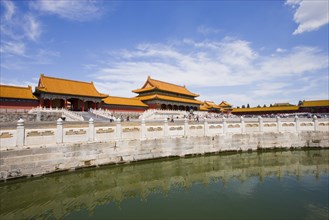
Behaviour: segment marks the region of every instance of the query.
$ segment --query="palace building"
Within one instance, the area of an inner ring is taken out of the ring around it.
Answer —
[[[239,115],[255,115],[274,114],[282,114],[293,113],[297,113],[299,109],[299,106],[274,106],[270,107],[260,107],[242,108],[235,108],[232,110],[232,114]]]
[[[72,80],[51,77],[41,74],[40,76],[38,85],[35,90],[35,95],[39,97],[41,107],[54,108],[64,108],[75,111],[86,111],[90,108],[96,109],[101,107],[102,99],[107,97],[109,95],[99,93],[92,82],[84,82]]]
[[[318,113],[329,113],[329,100],[314,100],[310,101],[303,101],[301,105],[299,106],[300,112]]]
[[[25,87],[14,86],[6,85],[0,85],[0,108],[5,109],[29,109],[37,107],[39,104],[38,98],[33,95],[31,86]]]
[[[229,103],[227,101],[223,101],[219,104],[218,105],[221,109],[223,113],[227,113],[227,114],[231,113],[233,108],[232,108],[233,106]]]
[[[108,96],[109,97],[103,99],[102,109],[107,109],[111,111],[118,112],[144,112],[148,107],[149,106],[143,103],[143,102],[136,98],[126,98],[122,97]]]
[[[140,100],[149,106],[149,108],[154,109],[182,110],[190,111],[191,110],[195,110],[193,111],[199,110],[200,106],[202,103],[201,101],[194,99],[200,95],[190,92],[185,86],[181,86],[161,81],[153,79],[149,76],[144,84],[140,89],[133,90],[133,92],[138,93],[138,95],[136,98]]]
[[[221,111],[221,107],[218,106],[218,105],[211,101],[204,101],[202,105],[200,107],[200,111],[204,111],[216,113],[220,113]]]

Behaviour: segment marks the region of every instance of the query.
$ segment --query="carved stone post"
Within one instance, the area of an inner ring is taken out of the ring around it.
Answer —
[[[93,142],[95,139],[94,126],[94,122],[93,118],[90,118],[89,120],[88,135],[88,141],[89,141]]]
[[[164,119],[164,135],[166,138],[169,134],[168,121],[167,119]]]
[[[21,147],[24,146],[25,136],[25,132],[24,121],[21,117],[17,122],[17,136],[16,145],[17,147]]]
[[[119,117],[116,121],[116,141],[120,141],[122,136],[122,130],[121,121]]]
[[[318,122],[317,117],[315,114],[313,118],[314,126],[314,131],[317,131],[317,126]]]
[[[295,124],[296,132],[299,132],[299,119],[297,115],[295,117]]]
[[[209,132],[208,131],[208,124],[206,116],[204,119],[204,136],[208,136]]]
[[[184,136],[187,137],[188,135],[188,120],[186,117],[184,120]]]
[[[228,131],[226,131],[227,127],[226,119],[224,116],[222,120],[223,124],[223,132],[224,134]]]
[[[56,134],[56,143],[63,143],[63,121],[60,117],[57,121]]]
[[[243,119],[243,116],[240,117],[241,129],[241,133],[245,133],[245,123]]]
[[[146,138],[146,129],[145,120],[143,117],[141,120],[141,140],[145,140]]]
[[[280,118],[278,115],[276,119],[277,119],[277,131],[280,132],[281,130],[281,125]]]
[[[262,132],[263,132],[263,118],[260,116],[258,116],[259,127],[259,131]]]

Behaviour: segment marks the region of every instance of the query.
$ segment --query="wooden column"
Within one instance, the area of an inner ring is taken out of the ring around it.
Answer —
[[[82,112],[84,112],[84,102],[85,101],[81,100],[82,108]]]
[[[44,106],[44,98],[42,96],[40,99],[40,107],[43,108]]]

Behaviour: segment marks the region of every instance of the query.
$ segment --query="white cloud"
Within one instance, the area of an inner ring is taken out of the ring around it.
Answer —
[[[12,41],[8,42],[2,41],[1,43],[0,52],[3,54],[19,55],[23,56],[25,53],[26,48],[24,43],[18,42],[14,42]]]
[[[298,25],[297,29],[293,32],[294,35],[312,31],[319,29],[322,26],[328,24],[329,20],[329,1],[327,0],[313,0],[315,1],[307,0],[289,0],[285,3],[293,7],[293,8],[297,7],[297,8],[294,15],[294,20]]]
[[[276,50],[277,53],[281,53],[286,51],[286,49],[278,48]]]
[[[4,6],[4,13],[1,17],[1,33],[2,37],[1,40],[20,41],[21,44],[25,44],[27,40],[37,41],[39,38],[42,31],[40,21],[32,14],[28,12],[25,13],[20,11],[19,10],[12,1],[3,1],[2,3]]]
[[[24,28],[26,36],[31,40],[36,41],[39,37],[41,33],[41,30],[39,21],[33,16],[29,14],[30,15],[26,15],[25,18],[26,24],[25,22]]]
[[[220,32],[222,30],[214,28],[208,26],[202,25],[197,28],[197,32],[202,34],[205,35],[216,34]]]
[[[30,3],[33,9],[46,13],[53,14],[66,19],[77,21],[86,21],[94,19],[99,17],[102,13],[101,7],[97,1],[85,0],[58,0],[54,1],[44,0],[38,0]]]
[[[13,15],[14,15],[15,11],[15,6],[13,2],[9,1],[3,1],[1,2],[5,8],[4,20],[11,20]]]
[[[240,39],[226,38],[219,41],[195,41],[188,38],[174,44],[159,44],[143,43],[130,50],[126,49],[109,53],[107,58],[87,66],[89,71],[94,73],[91,77],[103,88],[110,88],[110,94],[117,95],[134,96],[130,91],[143,85],[148,75],[156,79],[166,81],[180,85],[185,85],[194,92],[201,94],[200,99],[217,101],[226,100],[235,105],[250,103],[260,104],[264,103],[271,104],[270,99],[278,98],[272,102],[286,101],[291,95],[309,91],[317,86],[308,86],[310,80],[298,80],[298,85],[295,85],[298,78],[319,78],[321,74],[328,72],[328,54],[314,47],[297,47],[289,49],[285,49],[285,53],[280,53],[273,56],[264,54],[254,49],[251,43]],[[236,93],[229,92],[224,88],[236,88]],[[277,100],[280,95],[285,96]]]

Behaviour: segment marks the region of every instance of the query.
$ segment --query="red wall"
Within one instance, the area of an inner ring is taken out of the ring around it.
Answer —
[[[1,99],[0,104],[0,108],[3,109],[29,109],[37,107],[39,105],[39,101],[7,101],[2,101]]]
[[[140,107],[126,106],[114,106],[110,105],[102,104],[102,109],[108,109],[109,111],[122,112],[143,112],[148,108],[144,107]]]

